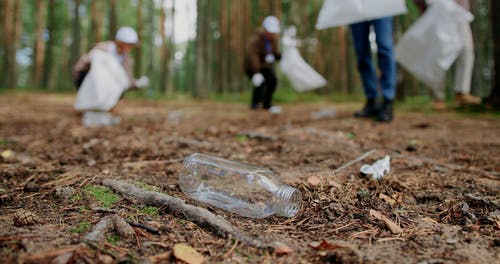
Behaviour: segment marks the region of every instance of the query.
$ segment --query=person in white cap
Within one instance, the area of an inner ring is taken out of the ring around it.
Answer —
[[[244,70],[254,86],[251,104],[251,109],[258,109],[261,102],[264,109],[270,109],[272,106],[272,97],[277,85],[277,78],[273,68],[274,63],[281,59],[281,54],[278,48],[278,42],[280,30],[280,20],[274,16],[268,16],[263,20],[262,27],[258,29],[255,35],[249,41],[244,62]]]
[[[148,81],[146,77],[136,80],[132,74],[132,60],[129,54],[130,52],[139,42],[138,36],[135,30],[130,27],[121,27],[117,32],[114,41],[106,41],[97,43],[93,49],[101,50],[113,55],[121,64],[125,70],[127,74],[131,88],[139,88],[147,85]],[[72,75],[74,83],[77,89],[79,89],[91,67],[91,59],[89,55],[92,51],[81,56],[73,68]]]

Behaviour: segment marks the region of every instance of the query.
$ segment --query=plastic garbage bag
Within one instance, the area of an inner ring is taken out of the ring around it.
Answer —
[[[130,86],[130,82],[124,68],[120,63],[113,55],[97,49],[93,49],[90,54],[91,62],[91,67],[79,89],[74,107],[77,110],[85,111],[86,110],[107,111],[115,106],[123,92]]]
[[[371,165],[365,164],[360,168],[360,172],[367,175],[372,175],[374,179],[378,179],[382,178],[385,174],[390,172],[390,156],[385,156],[384,158],[377,161],[373,164]]]
[[[316,28],[320,30],[332,27],[346,25],[358,22],[402,14],[407,12],[405,0],[326,0],[323,5],[318,17]]]
[[[296,47],[297,43],[295,39],[295,28],[291,27],[285,31],[283,40],[284,48],[280,64],[281,70],[289,80],[296,91],[301,92],[317,89],[326,85],[327,81],[304,60]]]
[[[463,47],[465,41],[462,32],[464,23],[470,23],[473,19],[473,15],[452,0],[434,0],[430,6],[420,19],[415,22],[401,38],[397,44],[395,49],[397,61],[410,72],[427,85],[434,89],[438,89],[443,83],[446,72],[451,66],[458,56]]]
[[[117,116],[115,116],[107,112],[89,111],[87,111],[83,114],[82,119],[82,125],[88,127],[94,127],[111,126],[120,124],[121,120],[121,118]]]

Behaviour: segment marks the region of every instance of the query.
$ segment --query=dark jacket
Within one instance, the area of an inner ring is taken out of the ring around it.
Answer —
[[[258,30],[251,38],[248,44],[244,61],[244,69],[246,74],[250,76],[255,73],[259,72],[263,69],[270,69],[274,63],[266,63],[265,58],[268,53],[272,53],[275,57],[275,61],[281,60],[281,54],[278,47],[278,41],[275,39],[268,39],[265,35],[264,30]],[[268,40],[270,44],[270,50],[266,52],[266,40]]]

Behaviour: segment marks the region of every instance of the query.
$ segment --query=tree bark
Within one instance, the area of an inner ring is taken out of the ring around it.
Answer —
[[[224,237],[231,236],[250,246],[261,248],[271,248],[270,244],[251,237],[247,234],[232,225],[222,217],[218,216],[203,208],[197,207],[192,205],[186,204],[184,200],[161,193],[146,190],[139,188],[132,184],[122,181],[106,179],[103,184],[124,196],[131,197],[142,203],[162,208],[166,211],[173,215],[193,222],[199,226],[207,229],[220,236]]]
[[[48,10],[48,14],[47,18],[48,20],[47,29],[49,37],[46,45],[44,57],[44,62],[42,78],[42,87],[48,88],[52,71],[53,63],[53,50],[55,42],[55,38],[56,24],[57,23],[55,14],[56,4],[56,0],[49,0]]]
[[[41,84],[43,69],[44,56],[45,44],[45,38],[44,34],[46,24],[46,20],[47,6],[45,0],[34,0],[35,4],[36,24],[35,39],[33,57],[33,66],[32,74],[31,83],[33,87],[39,87]]]
[[[3,69],[4,69],[4,74],[1,75],[4,76],[3,81],[4,85],[10,88],[15,87],[13,86],[15,75],[15,70],[16,66],[15,57],[15,18],[16,6],[15,1],[11,0],[5,0],[4,5],[4,29],[5,53]]]
[[[137,76],[141,76],[142,74],[142,50],[143,52],[141,45],[138,45],[135,49],[134,70],[134,75]],[[137,4],[137,26],[136,30],[139,38],[139,40],[141,40],[143,35],[143,20],[142,16],[143,0],[139,0]]]
[[[91,3],[91,29],[89,41],[88,45],[87,50],[90,50],[95,44],[96,43],[101,42],[103,37],[103,25],[104,17],[103,13],[104,3],[102,0],[92,0]]]
[[[490,15],[492,27],[493,36],[494,54],[494,80],[491,94],[490,98],[491,102],[495,108],[500,109],[500,19],[495,15],[500,14],[500,1],[496,0],[490,0]]]
[[[81,30],[80,15],[79,10],[81,2],[81,0],[74,0],[73,3],[74,3],[73,10],[72,32],[71,53],[69,60],[69,66],[71,67],[75,64],[78,59],[80,55]]]
[[[108,39],[114,39],[117,29],[117,24],[116,5],[116,0],[109,0],[109,15],[108,34]]]
[[[160,24],[160,30],[161,42],[162,40],[160,51],[161,55],[160,60],[160,88],[162,92],[166,94],[169,92],[168,90],[169,66],[169,49],[167,40],[165,24],[166,18],[167,13],[165,5],[166,4],[166,0],[161,1]]]

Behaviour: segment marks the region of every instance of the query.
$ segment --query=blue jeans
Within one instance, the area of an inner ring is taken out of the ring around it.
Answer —
[[[365,94],[368,99],[375,99],[377,95],[377,88],[379,81],[372,62],[370,42],[369,40],[370,26],[373,26],[376,35],[376,39],[378,60],[378,65],[381,73],[380,80],[380,84],[384,99],[394,100],[396,90],[396,78],[397,80],[395,55],[393,47],[393,21],[392,17],[387,17],[353,24],[350,26],[356,53],[357,54],[358,70],[361,76]]]

